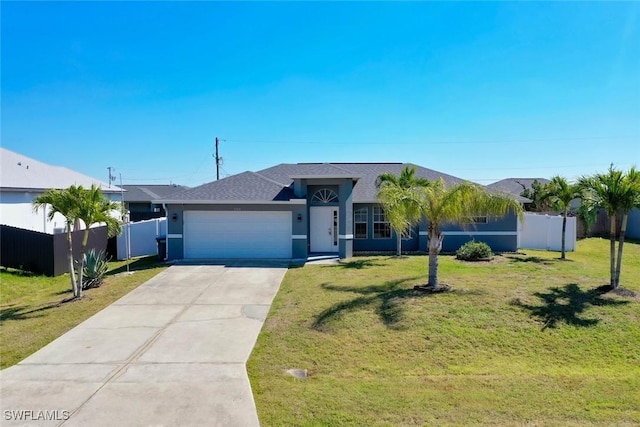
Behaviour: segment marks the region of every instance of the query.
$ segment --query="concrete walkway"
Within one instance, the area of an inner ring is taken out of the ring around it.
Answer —
[[[258,267],[237,263],[229,265],[177,265],[171,267],[15,366],[0,372],[0,425],[81,426],[258,426],[259,422],[245,366],[285,272],[286,266]]]

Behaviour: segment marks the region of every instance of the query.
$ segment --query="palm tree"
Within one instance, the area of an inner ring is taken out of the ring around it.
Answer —
[[[631,209],[640,206],[640,172],[633,166],[626,174],[610,165],[608,172],[580,177],[579,184],[585,191],[585,197],[589,199],[589,203],[604,209],[610,219],[610,286],[615,289],[619,287],[621,264],[628,214]],[[616,255],[616,228],[620,223],[620,236]]]
[[[545,187],[546,190],[542,198],[549,200],[554,207],[555,208],[562,211],[563,219],[562,227],[561,250],[561,259],[566,260],[565,242],[566,238],[566,231],[567,215],[570,208],[570,202],[576,199],[582,199],[582,192],[579,186],[569,184],[565,178],[560,176],[554,176],[551,180]]]
[[[76,199],[78,203],[77,216],[84,223],[85,227],[81,248],[80,261],[78,268],[78,280],[80,288],[80,298],[82,295],[84,260],[91,226],[98,223],[105,223],[107,227],[107,233],[109,237],[119,234],[121,230],[121,225],[120,221],[111,215],[112,211],[119,211],[121,207],[118,203],[109,200],[105,198],[100,188],[94,185],[87,189],[83,189],[81,186],[74,189]]]
[[[397,256],[401,256],[401,248],[402,236],[408,234],[412,226],[419,222],[421,215],[418,188],[430,185],[430,181],[424,178],[414,176],[417,168],[406,166],[401,171],[399,177],[389,172],[379,175],[376,181],[376,186],[378,190],[377,197],[378,201],[383,207],[386,217],[396,234],[397,240]]]
[[[470,217],[481,214],[503,216],[510,211],[515,212],[522,220],[523,216],[523,208],[517,201],[502,195],[489,193],[481,186],[469,182],[465,182],[446,188],[444,180],[440,179],[421,189],[421,211],[428,221],[428,241],[429,261],[428,286],[435,289],[438,285],[438,255],[441,251],[443,238],[441,228],[444,224],[461,222]]]
[[[78,208],[77,200],[74,195],[75,189],[72,192],[73,186],[68,189],[61,190],[55,189],[50,189],[38,196],[33,201],[33,210],[37,213],[41,208],[46,209],[50,206],[47,217],[49,221],[53,221],[54,215],[58,213],[65,217],[67,240],[67,253],[72,289],[75,299],[81,295],[81,288],[76,281],[74,266],[72,239],[72,233],[74,226],[78,219]]]
[[[82,298],[82,279],[83,263],[91,225],[102,222],[107,224],[108,235],[112,236],[120,232],[120,222],[110,215],[111,211],[120,209],[120,205],[105,198],[99,188],[94,185],[89,189],[85,189],[81,186],[73,185],[64,190],[50,189],[33,200],[33,210],[37,213],[40,208],[46,209],[47,205],[51,206],[47,217],[51,221],[57,212],[65,217],[66,225],[68,254],[69,270],[74,298]],[[72,231],[78,228],[80,220],[85,223],[85,229],[82,244],[77,276],[74,267],[74,261],[72,239]]]

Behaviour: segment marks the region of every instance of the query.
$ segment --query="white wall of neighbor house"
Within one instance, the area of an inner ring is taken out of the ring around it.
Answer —
[[[49,208],[45,209],[39,209],[37,213],[34,212],[32,203],[35,198],[42,193],[36,192],[0,192],[0,224],[8,225],[14,227],[51,234],[65,231],[66,221],[62,215],[56,214],[51,222],[48,219]],[[105,194],[106,197],[114,201],[120,202],[121,198],[120,194]],[[111,214],[119,220],[121,215],[119,211],[115,211]]]
[[[530,213],[525,213],[524,221],[519,225],[519,248],[528,249],[539,249],[557,251],[561,251],[562,227],[563,219],[561,215],[555,216],[545,215]],[[576,249],[577,233],[577,226],[576,217],[568,217],[567,220],[565,240],[565,251],[573,251]]]

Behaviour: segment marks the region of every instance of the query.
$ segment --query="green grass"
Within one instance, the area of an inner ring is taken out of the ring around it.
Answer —
[[[158,263],[155,256],[133,260],[129,267],[136,274],[126,275],[126,262],[109,262],[109,270],[102,287],[86,290],[82,299],[69,301],[73,295],[68,274],[56,277],[38,276],[16,270],[0,269],[0,369],[14,365],[137,287],[164,269],[164,264]]]
[[[453,286],[453,292],[429,296],[412,291],[413,285],[426,283],[427,257],[357,257],[338,266],[310,265],[288,271],[247,366],[261,422],[264,426],[295,425],[529,425],[533,426],[640,425],[640,298],[597,293],[594,289],[608,282],[608,240],[590,239],[579,242],[577,252],[568,253],[569,261],[558,261],[558,253],[526,250],[526,255],[504,255],[489,263],[464,263],[448,255],[440,258],[440,280]],[[640,294],[640,244],[625,245],[621,286]],[[309,378],[303,381],[284,374],[288,368],[308,368]]]

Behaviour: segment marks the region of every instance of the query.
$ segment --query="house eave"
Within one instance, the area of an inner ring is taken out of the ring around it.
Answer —
[[[174,204],[187,205],[185,204],[206,205],[304,205],[307,203],[306,199],[293,199],[285,201],[263,200],[154,200],[153,203],[158,204],[165,204],[169,205]]]
[[[290,178],[295,180],[296,179],[352,179],[357,181],[358,180],[362,178],[359,176],[355,176],[346,174],[342,174],[340,175],[298,175],[290,176]]]
[[[39,193],[43,193],[53,188],[53,187],[44,188],[40,187],[0,187],[0,191],[5,192],[26,192]],[[126,192],[128,190],[122,190],[116,187],[117,188],[111,187],[113,188],[105,189],[101,188],[102,193],[115,194],[121,194],[122,191]]]

